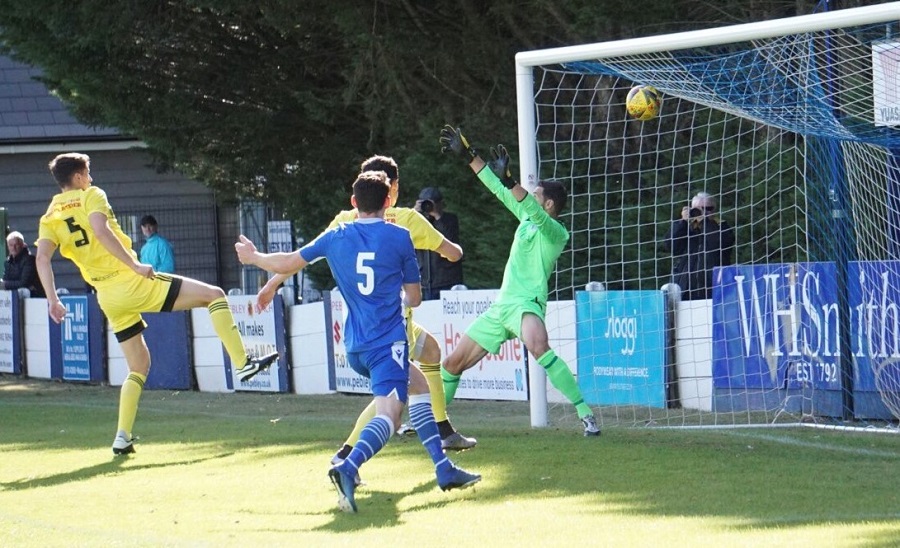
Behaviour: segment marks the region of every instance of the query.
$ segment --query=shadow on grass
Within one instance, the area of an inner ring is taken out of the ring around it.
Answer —
[[[55,486],[72,482],[81,482],[108,475],[113,475],[121,473],[184,465],[191,465],[229,457],[233,453],[224,453],[209,457],[152,464],[129,465],[126,469],[122,467],[130,458],[126,456],[117,456],[108,461],[91,466],[53,475],[37,478],[30,478],[9,482],[0,482],[0,490],[15,491]]]
[[[808,430],[681,431],[608,427],[600,438],[584,438],[577,420],[560,423],[558,428],[530,429],[527,403],[456,401],[450,410],[457,429],[480,440],[477,448],[451,457],[461,467],[485,475],[472,499],[488,505],[509,500],[532,501],[547,500],[549,505],[563,505],[589,520],[613,512],[649,517],[711,517],[728,519],[730,529],[793,529],[826,523],[883,523],[886,530],[863,538],[868,546],[900,545],[900,493],[895,472],[900,461],[900,437],[872,437]],[[144,393],[137,426],[149,448],[153,444],[209,444],[217,459],[234,453],[261,463],[273,457],[308,454],[322,461],[315,480],[321,482],[329,460],[368,401],[367,397],[234,394],[150,391]],[[65,390],[64,385],[14,387],[7,383],[0,401],[0,413],[9,413],[0,435],[0,446],[24,444],[30,450],[105,447],[109,428],[114,422],[118,390],[108,387],[77,387]],[[317,530],[333,532],[402,526],[411,509],[401,506],[405,497],[437,489],[432,479],[403,494],[367,488],[359,493],[359,515],[345,516],[336,508],[336,493],[322,482],[321,493],[335,501],[333,513],[334,518]],[[122,472],[120,462],[112,461],[43,478],[7,482],[0,487],[10,491],[57,485]],[[377,458],[422,459],[423,450],[417,441],[394,439]],[[453,506],[453,497],[417,506],[414,510]],[[156,467],[195,463],[206,459],[146,465]],[[57,433],[71,423],[78,426],[62,437]]]
[[[401,496],[396,493],[368,489],[357,491],[356,501],[359,513],[353,514],[342,512],[337,506],[337,494],[334,490],[335,508],[331,513],[334,517],[333,521],[318,527],[312,528],[311,531],[317,531],[337,533],[370,529],[379,529],[402,525],[401,517],[405,512],[400,511],[399,506],[405,495]],[[406,495],[413,495],[424,493],[437,488],[433,480],[419,485]],[[447,501],[440,501],[423,506],[420,508],[438,508],[445,505]]]

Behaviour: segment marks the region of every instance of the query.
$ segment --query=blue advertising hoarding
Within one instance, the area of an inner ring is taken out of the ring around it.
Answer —
[[[809,386],[824,390],[840,390],[840,339],[836,270],[834,263],[791,263],[793,264],[741,265],[718,268],[714,277],[719,281],[713,288],[713,387],[719,389],[789,389]]]
[[[586,403],[593,405],[637,405],[664,408],[666,404],[665,397],[665,295],[659,291],[576,291],[576,316],[578,383]]]
[[[187,390],[192,388],[193,383],[191,367],[190,311],[174,311],[172,312],[146,313],[141,315],[147,324],[147,328],[143,333],[147,345],[154,365],[151,367],[144,385],[144,390],[161,389],[170,389]]]
[[[91,375],[88,298],[85,294],[80,296],[62,296],[60,300],[67,310],[65,318],[61,325],[62,365],[62,376],[64,380],[77,381],[91,381]]]
[[[887,391],[896,394],[900,387],[900,261],[848,262],[848,301],[850,317],[851,351],[854,362],[854,390],[864,392]]]

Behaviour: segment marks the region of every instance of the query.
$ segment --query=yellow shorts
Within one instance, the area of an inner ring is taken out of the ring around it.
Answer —
[[[180,290],[182,282],[181,277],[168,274],[157,274],[153,280],[129,273],[119,278],[116,283],[97,288],[98,302],[119,342],[122,342],[141,333],[146,326],[141,316],[141,312],[164,312],[171,311]]]
[[[406,328],[409,350],[409,359],[417,362],[424,347],[426,339],[426,330],[421,326],[412,320],[413,309],[405,306],[404,311],[406,324]]]

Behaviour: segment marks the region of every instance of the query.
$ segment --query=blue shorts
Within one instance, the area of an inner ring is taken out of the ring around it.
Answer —
[[[409,377],[409,367],[408,344],[406,340],[395,342],[394,344],[360,352],[347,352],[348,364],[354,371],[370,380],[373,395],[386,397],[394,395],[403,403],[407,401]]]

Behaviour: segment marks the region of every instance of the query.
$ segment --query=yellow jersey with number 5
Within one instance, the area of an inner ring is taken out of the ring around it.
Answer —
[[[99,287],[116,283],[121,275],[133,272],[129,268],[107,250],[96,237],[90,224],[89,217],[91,213],[100,212],[107,218],[109,226],[115,236],[133,256],[137,257],[132,248],[132,240],[121,230],[104,191],[97,187],[92,186],[84,190],[70,190],[56,195],[51,202],[46,213],[40,220],[38,240],[49,240],[58,246],[61,254],[75,263],[81,272],[83,278],[91,285]]]

